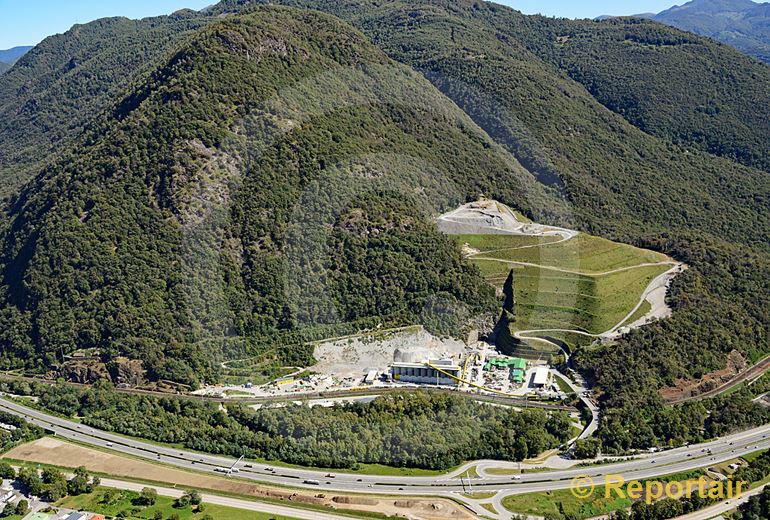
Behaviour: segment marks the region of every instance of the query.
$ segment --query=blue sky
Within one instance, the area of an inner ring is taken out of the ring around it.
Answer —
[[[75,23],[85,23],[99,18],[111,16],[125,16],[131,18],[139,18],[163,14],[168,14],[184,7],[200,9],[218,1],[216,0],[0,0],[0,50],[20,45],[34,45],[49,35],[65,32]]]
[[[83,23],[106,16],[124,16],[136,18],[170,13],[184,7],[200,9],[218,0],[0,0],[0,50],[20,45],[34,45],[49,35],[64,32],[77,23]],[[660,11],[674,4],[678,0],[497,0],[529,14],[539,13],[547,15],[570,17],[593,17],[603,14],[618,15]]]
[[[681,5],[689,0],[494,0],[498,2],[511,6],[527,14],[540,14],[572,18],[592,18],[602,15],[628,15],[652,12],[656,13],[675,5]]]

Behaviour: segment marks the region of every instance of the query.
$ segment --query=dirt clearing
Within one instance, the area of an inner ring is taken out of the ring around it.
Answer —
[[[380,370],[395,361],[421,361],[425,359],[436,359],[456,356],[465,353],[466,347],[463,342],[449,339],[440,339],[427,332],[421,325],[388,332],[386,331],[318,343],[313,354],[319,363],[309,369],[314,372],[333,375],[339,378],[350,377],[359,378],[369,370],[375,369]]]

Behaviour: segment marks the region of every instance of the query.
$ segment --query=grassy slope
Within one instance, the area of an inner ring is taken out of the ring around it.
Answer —
[[[158,497],[157,502],[152,506],[134,506],[131,501],[138,497],[139,493],[127,491],[120,491],[109,500],[105,500],[105,495],[110,492],[104,488],[100,488],[92,493],[65,498],[55,504],[60,507],[97,513],[107,516],[114,517],[124,512],[129,513],[124,518],[137,519],[153,519],[155,514],[159,511],[163,514],[163,518],[168,518],[173,514],[177,514],[181,520],[198,520],[209,514],[216,520],[265,520],[269,519],[282,520],[290,520],[290,517],[279,516],[216,505],[206,504],[203,512],[194,512],[191,507],[179,508],[174,507],[174,500],[167,497]]]
[[[532,263],[544,266],[551,266],[566,270],[592,275],[647,263],[656,263],[670,260],[665,255],[581,233],[576,237],[568,241],[550,245],[546,241],[543,247],[520,249],[504,249],[504,245],[499,251],[485,252],[479,256]],[[511,240],[509,248],[517,248],[521,245],[519,240]],[[465,241],[475,248],[474,241]],[[529,242],[525,241],[524,246]]]
[[[515,266],[515,284],[517,301],[515,330],[526,330],[546,328],[575,329],[593,333],[603,332],[617,325],[636,305],[643,291],[655,277],[668,269],[667,265],[641,267],[614,272],[609,271],[670,260],[661,254],[587,235],[581,234],[567,242],[553,243],[551,236],[544,240],[533,237],[509,235],[459,235],[455,237],[461,244],[467,244],[480,252],[473,256],[484,258],[499,258],[506,261],[531,263],[575,272],[565,272],[529,266]],[[512,265],[501,261],[475,259],[486,280],[497,287],[501,287]],[[538,247],[531,247],[539,242],[543,244]]]

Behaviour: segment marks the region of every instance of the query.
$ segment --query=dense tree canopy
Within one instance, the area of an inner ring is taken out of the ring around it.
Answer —
[[[85,390],[64,386],[36,388],[42,406],[66,416],[77,415],[89,426],[207,452],[266,459],[319,467],[351,468],[361,463],[376,463],[399,467],[446,469],[468,460],[488,458],[504,460],[523,460],[559,446],[570,437],[570,418],[563,412],[548,413],[541,410],[515,411],[504,407],[492,406],[456,396],[422,393],[398,393],[380,397],[369,403],[350,403],[331,407],[299,405],[254,409],[238,404],[228,405],[225,412],[215,404],[175,398],[143,397],[117,393],[107,384]]]

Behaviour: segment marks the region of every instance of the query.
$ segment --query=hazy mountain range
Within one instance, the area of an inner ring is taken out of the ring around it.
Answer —
[[[18,46],[5,50],[0,50],[0,74],[11,68],[12,65],[32,48],[32,46]]]
[[[679,6],[675,6],[657,14],[653,13],[636,14],[632,16],[650,19],[701,35],[710,37],[736,48],[749,55],[756,57],[765,62],[770,63],[770,3],[757,3],[750,0],[694,0]]]

